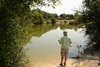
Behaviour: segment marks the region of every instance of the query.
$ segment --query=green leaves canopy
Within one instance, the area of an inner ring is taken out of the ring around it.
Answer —
[[[90,24],[86,26],[86,35],[88,35],[88,37],[90,41],[89,40],[88,44],[93,46],[95,49],[99,49],[100,39],[100,31],[99,33],[100,27],[100,0],[84,0],[83,3],[84,9],[82,15],[83,13],[84,20],[88,21],[86,22],[92,22]]]
[[[24,63],[25,64],[26,64],[25,55],[23,51],[24,47],[23,49],[23,44],[26,44],[26,41],[28,41],[26,35],[28,35],[27,29],[30,24],[30,22],[29,24],[31,18],[30,17],[31,6],[35,7],[40,6],[52,5],[56,5],[58,0],[12,0],[14,1],[10,0],[0,0],[0,66],[3,67],[25,67]]]

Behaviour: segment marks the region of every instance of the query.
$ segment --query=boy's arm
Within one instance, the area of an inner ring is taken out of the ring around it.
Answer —
[[[70,40],[70,45],[72,43]]]
[[[69,44],[71,44],[72,43],[71,38]],[[68,46],[73,47],[71,45]]]
[[[69,44],[71,44],[72,43],[71,38],[69,38],[70,40]]]
[[[61,41],[59,40],[58,41],[61,45]]]

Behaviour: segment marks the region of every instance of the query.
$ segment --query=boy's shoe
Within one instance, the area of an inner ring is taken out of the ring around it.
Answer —
[[[100,65],[100,63],[97,64]]]
[[[66,63],[63,64],[66,65]]]
[[[63,66],[63,64],[61,63],[58,65]]]

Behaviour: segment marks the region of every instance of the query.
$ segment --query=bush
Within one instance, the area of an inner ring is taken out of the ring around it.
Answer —
[[[51,23],[54,23],[52,24],[56,23],[56,18],[52,17],[51,19]]]
[[[17,20],[11,21],[13,20],[9,20],[5,18],[5,20],[0,20],[1,24],[0,22],[0,67],[24,67],[22,66],[26,67],[25,66],[27,62],[27,58],[25,56],[23,45],[26,40],[26,36],[27,32],[25,31],[25,27],[24,27],[21,25],[19,24],[21,23],[20,20],[16,19]],[[18,22],[16,21],[18,20]],[[19,21],[20,23],[18,23]]]

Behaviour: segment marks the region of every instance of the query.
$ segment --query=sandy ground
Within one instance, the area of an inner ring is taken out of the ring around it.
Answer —
[[[97,65],[97,64],[99,61],[97,56],[93,56],[89,55],[88,56],[84,55],[80,58],[78,59],[73,58],[69,58],[67,61],[67,65],[65,66],[59,66],[60,59],[59,61],[59,59],[55,61],[49,62],[48,62],[42,63],[44,62],[36,64],[31,63],[27,66],[30,67],[100,67],[100,65]]]

